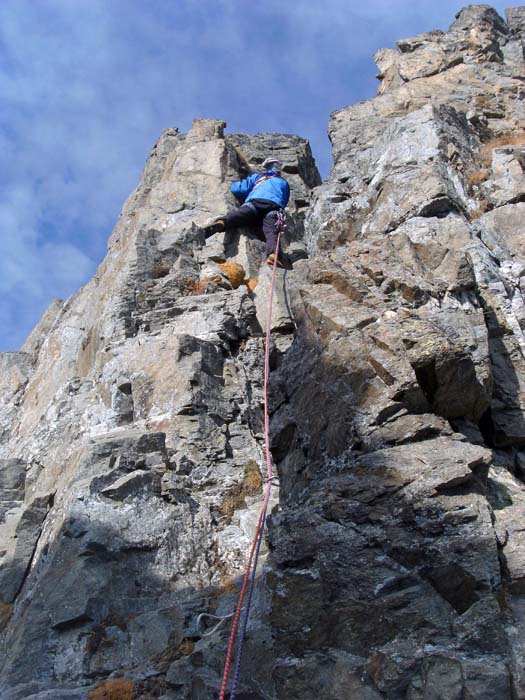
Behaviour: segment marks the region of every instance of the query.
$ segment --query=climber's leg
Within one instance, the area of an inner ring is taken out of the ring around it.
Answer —
[[[261,216],[256,207],[252,203],[248,202],[237,209],[229,213],[223,218],[224,222],[225,230],[229,230],[252,225],[260,220]]]
[[[202,228],[202,232],[204,233],[204,239],[207,239],[216,233],[220,232],[225,230],[225,221],[224,223],[225,216],[216,220],[210,224]]]
[[[275,253],[276,243],[277,245],[278,229],[278,216],[279,212],[276,210],[272,210],[265,214],[263,221],[263,231],[266,243],[266,255],[269,256]]]
[[[226,231],[245,226],[251,225],[261,219],[261,215],[258,211],[255,206],[250,203],[246,203],[239,208],[217,219],[203,229],[205,240],[217,232]]]

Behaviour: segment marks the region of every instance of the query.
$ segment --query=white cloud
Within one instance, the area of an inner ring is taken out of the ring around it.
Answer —
[[[329,158],[325,133],[329,111],[371,95],[374,88],[372,54],[383,45],[392,45],[397,38],[449,24],[462,3],[448,0],[438,4],[427,0],[369,0],[364,4],[342,0],[248,3],[243,0],[183,0],[148,3],[138,0],[6,0],[0,1],[0,149],[4,166],[0,172],[0,258],[1,326],[0,349],[15,349],[53,296],[69,296],[87,279],[103,256],[108,236],[124,200],[134,186],[153,142],[165,126],[188,128],[194,115],[227,119],[231,131],[291,131],[310,138],[326,169]],[[503,2],[493,3],[502,12]]]

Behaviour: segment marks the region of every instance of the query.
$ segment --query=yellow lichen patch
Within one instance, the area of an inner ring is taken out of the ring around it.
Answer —
[[[239,587],[234,578],[231,574],[224,574],[221,578],[221,584],[216,595],[221,595],[227,593],[238,593]]]
[[[205,294],[208,288],[208,285],[220,285],[223,280],[218,274],[214,276],[208,276],[198,281],[194,280],[187,280],[186,287],[191,295],[200,295]]]
[[[135,682],[129,679],[114,679],[112,680],[104,681],[98,684],[95,690],[91,691],[89,695],[90,700],[132,700]]]
[[[195,643],[191,640],[186,638],[182,640],[182,641],[178,648],[178,653],[182,656],[187,656],[194,652]]]
[[[241,509],[246,508],[246,503],[244,495],[239,484],[228,491],[225,495],[219,508],[220,515],[224,517],[227,525],[231,523],[232,518],[235,511]]]
[[[245,475],[242,482],[230,488],[224,497],[219,509],[219,514],[225,518],[226,524],[230,524],[234,513],[237,510],[247,508],[245,496],[253,496],[261,493],[262,487],[262,477],[258,466],[256,462],[252,460],[245,465]]]
[[[245,271],[243,267],[239,264],[234,262],[226,262],[222,263],[217,263],[217,265],[229,280],[233,288],[236,289],[244,282],[245,276]]]
[[[12,605],[8,603],[2,602],[0,600],[0,631],[6,626],[12,611]]]
[[[485,161],[489,161],[492,155],[492,151],[496,148],[511,145],[521,145],[525,143],[525,130],[515,130],[501,134],[497,137],[486,142],[482,145],[481,152],[481,158]]]
[[[195,645],[194,641],[188,638],[184,638],[178,644],[170,643],[163,652],[158,655],[154,658],[154,662],[157,669],[162,672],[166,672],[170,665],[175,661],[185,656],[189,656],[193,653]]]
[[[258,464],[253,460],[249,460],[245,466],[245,476],[242,483],[243,490],[245,494],[251,496],[259,494],[262,489],[262,476]]]
[[[230,593],[238,594],[242,582],[234,578],[231,574],[227,572],[224,562],[218,561],[216,566],[218,571],[220,574],[220,584],[214,588],[210,595],[211,598],[220,598],[224,595]]]
[[[491,163],[494,149],[506,146],[523,146],[525,143],[525,130],[514,130],[501,134],[497,137],[483,143],[479,155],[479,167],[466,173],[465,180],[471,195],[474,187],[478,187],[486,181],[491,175]],[[471,213],[470,218],[476,219],[488,210],[489,204],[485,201],[481,201],[480,206],[475,212]]]
[[[490,169],[486,168],[481,168],[470,172],[466,174],[465,180],[468,187],[478,186],[486,180],[487,180],[490,175]]]
[[[249,278],[249,279],[245,281],[246,287],[247,287],[249,292],[252,293],[256,287],[258,282],[257,281],[257,280],[253,278]]]

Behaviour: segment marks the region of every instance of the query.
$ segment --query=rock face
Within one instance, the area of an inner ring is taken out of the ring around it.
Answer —
[[[187,135],[168,128],[156,145],[110,239],[108,254],[92,281],[65,303],[53,304],[20,352],[0,355],[0,700],[199,700],[218,696],[229,626],[261,501],[262,395],[262,340],[270,278],[257,231],[213,238],[200,249],[196,228],[234,204],[228,184],[261,163],[269,151],[281,160],[292,190],[286,245],[296,259],[294,271],[279,274],[272,319],[271,440],[280,486],[270,519],[267,557],[260,573],[245,649],[239,698],[355,698],[359,700],[514,700],[525,697],[525,332],[523,223],[525,211],[525,7],[511,8],[503,19],[486,4],[462,9],[447,33],[431,31],[376,54],[381,80],[378,97],[333,113],[329,127],[335,166],[322,185],[306,141],[289,135],[224,136],[224,122],[197,119]]]
[[[290,216],[290,244],[299,236],[312,187],[321,183],[307,143],[298,137],[273,135],[223,137],[223,122],[198,120],[187,135],[168,129],[154,148],[139,185],[126,204],[110,241],[107,256],[92,281],[64,304],[54,303],[20,352],[0,355],[2,388],[0,494],[1,698],[54,697],[67,688],[66,697],[98,697],[97,683],[115,676],[133,684],[134,697],[158,697],[176,687],[205,689],[218,683],[224,641],[219,634],[205,641],[205,629],[214,619],[206,616],[228,614],[236,599],[236,577],[242,572],[259,506],[262,482],[258,465],[262,432],[261,360],[262,340],[258,303],[241,282],[244,273],[259,273],[264,245],[252,234],[198,248],[196,227],[235,204],[228,185],[272,151],[284,163],[294,194]],[[218,645],[217,660],[194,672],[188,659]],[[224,264],[212,262],[217,249],[226,246],[230,260]],[[267,270],[262,270],[258,287],[267,289]],[[218,281],[206,277],[211,266]]]

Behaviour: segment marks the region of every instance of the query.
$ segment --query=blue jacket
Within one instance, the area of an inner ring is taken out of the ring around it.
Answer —
[[[290,190],[288,183],[285,179],[278,175],[276,171],[268,171],[262,174],[254,174],[240,181],[234,182],[231,187],[231,191],[236,197],[242,201],[247,202],[253,199],[262,199],[271,201],[275,203],[281,208],[285,208],[289,200]]]

